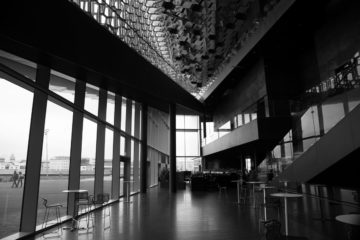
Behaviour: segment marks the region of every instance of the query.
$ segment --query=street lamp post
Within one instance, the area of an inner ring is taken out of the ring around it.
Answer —
[[[49,129],[45,129],[44,133],[46,142],[46,162],[48,162],[48,134],[50,130]]]

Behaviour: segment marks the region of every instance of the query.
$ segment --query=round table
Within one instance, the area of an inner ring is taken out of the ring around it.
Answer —
[[[62,229],[67,230],[73,231],[77,229],[85,229],[84,227],[80,228],[78,223],[80,222],[76,219],[75,218],[76,213],[75,212],[76,207],[74,207],[74,210],[72,218],[72,222],[71,227],[65,227]],[[62,190],[63,193],[79,193],[88,192],[88,190],[80,189],[65,189],[67,190]],[[75,201],[74,204],[75,206]]]
[[[285,235],[288,236],[288,224],[287,207],[287,198],[296,198],[303,197],[303,195],[302,194],[286,193],[272,193],[274,194],[270,194],[270,196],[282,198],[284,198],[284,202],[285,218]]]
[[[243,182],[243,180],[241,179],[237,180],[230,181],[232,182],[236,182],[237,184],[237,204],[240,204],[240,184],[244,183]]]
[[[75,190],[74,190],[68,189],[70,190],[64,190],[61,192],[66,193],[75,193],[88,192],[88,190],[79,189]]]
[[[272,186],[264,185],[266,186],[260,186],[260,187],[263,191],[263,195],[264,211],[264,221],[267,221],[267,217],[266,206],[266,189],[273,189],[276,187]]]
[[[339,215],[335,217],[336,220],[340,222],[356,226],[360,226],[360,214],[347,214],[343,215]]]
[[[253,205],[254,209],[256,207],[255,204],[255,184],[263,184],[266,182],[260,181],[249,181],[245,183],[252,184],[253,186]]]
[[[339,215],[334,218],[338,221],[349,225],[349,229],[347,234],[347,238],[350,240],[350,239],[354,239],[358,236],[353,236],[353,228],[356,227],[360,226],[360,214],[346,214],[342,215]]]

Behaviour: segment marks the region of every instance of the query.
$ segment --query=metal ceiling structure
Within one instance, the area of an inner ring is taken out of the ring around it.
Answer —
[[[219,80],[219,76],[223,77],[222,71],[231,60],[246,43],[247,39],[256,31],[261,22],[277,4],[280,0],[70,0],[112,33],[118,37],[164,73],[198,99],[203,101],[203,96],[212,84]]]

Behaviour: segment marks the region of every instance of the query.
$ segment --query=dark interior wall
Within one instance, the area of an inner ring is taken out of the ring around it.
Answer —
[[[167,111],[166,103],[175,102],[202,112],[202,104],[177,84],[103,27],[76,6],[68,1],[62,0],[35,0],[33,1],[24,1],[20,4],[15,1],[5,1],[1,3],[0,26],[0,47],[4,50],[30,60],[47,66],[71,76],[88,81],[93,84],[115,92],[141,102],[147,102],[153,106]]]
[[[319,74],[314,41],[314,26],[316,26],[316,20],[309,15],[308,18],[304,19],[304,12],[308,10],[303,5],[298,5],[289,11],[285,17],[280,20],[262,41],[262,52],[264,56],[267,90],[269,101],[269,111],[271,116],[289,115],[289,100],[302,94],[308,86],[312,86],[319,81]]]
[[[318,64],[320,72],[320,79],[325,80],[334,74],[334,69],[335,69],[343,64],[353,57],[356,52],[360,51],[360,16],[359,12],[360,6],[360,1],[356,0],[332,0],[323,10],[322,14],[319,18],[321,25],[316,31],[315,36],[316,51]]]
[[[214,124],[215,128],[221,127],[225,123],[231,119],[237,114],[244,110],[248,107],[255,103],[267,94],[266,89],[265,78],[264,63],[262,59],[259,59],[249,70],[244,76],[238,76],[235,86],[234,86],[226,91],[222,98],[219,99],[213,112],[213,116]]]
[[[205,170],[209,170],[228,169],[241,169],[241,157],[240,159],[239,156],[237,158],[233,157],[234,158],[213,158],[205,159]]]
[[[355,188],[360,189],[360,182],[358,181],[360,169],[359,161],[360,157],[360,149],[357,149],[321,173],[309,181],[309,183],[319,184],[323,184],[341,187],[348,188]]]

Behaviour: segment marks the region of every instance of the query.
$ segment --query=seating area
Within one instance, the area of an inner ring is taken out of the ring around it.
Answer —
[[[179,191],[170,198],[166,189],[158,187],[152,188],[146,196],[139,194],[131,196],[132,204],[128,204],[122,201],[112,203],[91,213],[94,223],[88,227],[74,231],[64,231],[57,239],[73,239],[81,236],[90,239],[127,239],[132,238],[141,240],[150,238],[165,239],[185,239],[196,240],[205,237],[210,240],[214,240],[224,237],[229,240],[236,239],[240,236],[245,239],[260,240],[282,240],[286,239],[299,240],[335,240],[346,239],[347,234],[350,229],[345,225],[335,220],[335,216],[344,211],[354,211],[357,206],[333,205],[324,200],[323,209],[327,214],[331,214],[332,221],[321,222],[313,218],[320,214],[320,206],[316,198],[309,196],[309,192],[303,192],[303,199],[288,199],[288,208],[289,234],[285,238],[284,207],[283,199],[267,197],[267,220],[263,219],[265,206],[259,203],[253,209],[251,192],[245,203],[236,204],[237,192],[234,188],[227,189],[227,194],[220,194],[216,191],[191,191],[189,184],[186,189]],[[40,239],[51,235],[57,229],[51,229],[33,238]],[[142,229],[138,231],[134,229],[134,224],[141,223]],[[256,192],[261,203],[263,194]],[[212,221],[216,221],[217,225],[212,227]],[[81,225],[86,227],[86,223],[81,220]],[[352,229],[352,235],[356,234],[356,229]],[[183,227],[174,227],[175,224]],[[273,194],[269,190],[268,195]],[[86,215],[80,218],[85,219]],[[162,228],[162,231],[155,230]],[[304,190],[308,186],[303,186]],[[280,212],[277,211],[280,206]],[[309,207],[312,211],[308,211]]]

